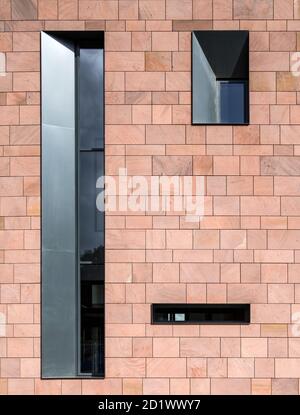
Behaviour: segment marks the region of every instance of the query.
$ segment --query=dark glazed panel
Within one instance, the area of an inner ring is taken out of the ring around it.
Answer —
[[[79,168],[80,174],[80,186],[79,197],[80,201],[79,208],[80,213],[79,217],[80,225],[80,262],[86,262],[86,261],[100,264],[104,262],[104,212],[100,212],[97,208],[96,204],[97,196],[101,190],[96,188],[97,178],[103,174],[103,152],[92,151],[90,152],[80,152],[80,164]]]
[[[250,304],[152,304],[152,324],[250,324]]]
[[[79,132],[80,150],[86,149],[86,150],[103,148],[103,49],[98,49],[80,48],[79,57],[79,69],[78,83],[79,95],[78,93],[79,104],[78,108],[79,112]]]

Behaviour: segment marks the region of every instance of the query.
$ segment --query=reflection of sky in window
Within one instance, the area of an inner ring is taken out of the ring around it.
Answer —
[[[79,105],[79,125],[80,147],[82,149],[103,148],[103,50],[97,49],[86,49],[82,48],[80,51],[80,66],[79,95],[80,100]]]
[[[229,123],[227,124],[241,123],[245,122],[245,82],[220,81],[220,109],[221,123]]]

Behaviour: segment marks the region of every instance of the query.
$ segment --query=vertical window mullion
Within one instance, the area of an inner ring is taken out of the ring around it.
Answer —
[[[76,284],[77,302],[76,306],[77,324],[77,341],[76,343],[77,351],[76,372],[78,376],[80,374],[81,360],[81,301],[80,266],[80,249],[79,245],[80,235],[80,180],[80,167],[79,134],[78,135],[79,127],[79,116],[80,110],[79,89],[80,57],[80,49],[77,41],[75,44],[75,124],[76,132],[75,136],[76,144],[76,173],[75,177],[76,183],[76,255]]]

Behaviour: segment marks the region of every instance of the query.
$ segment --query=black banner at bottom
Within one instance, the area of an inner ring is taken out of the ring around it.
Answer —
[[[297,404],[300,398],[296,396],[214,396],[191,395],[187,396],[182,395],[170,396],[163,395],[159,396],[151,396],[145,395],[141,396],[113,395],[111,396],[0,396],[0,405],[1,409],[7,408],[9,410],[39,412],[47,411],[48,413],[56,415],[57,411],[65,411],[69,413],[81,411],[86,414],[112,414],[116,413],[127,414],[135,414],[161,412],[168,413],[181,412],[197,414],[201,414],[209,413],[213,410],[229,411],[231,414],[236,413],[243,414],[245,410],[260,409],[266,405],[269,411],[272,409],[287,409],[286,404],[291,402]]]

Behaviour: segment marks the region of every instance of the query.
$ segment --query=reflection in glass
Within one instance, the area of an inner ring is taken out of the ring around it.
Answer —
[[[103,49],[93,49],[81,48],[80,51],[79,76],[79,133],[80,149],[88,149],[103,148]]]
[[[103,263],[104,235],[104,212],[97,211],[96,202],[97,195],[101,191],[96,188],[96,184],[97,178],[103,174],[103,153],[96,151],[80,152],[80,165],[79,169],[80,173],[80,261],[90,261],[93,263]]]
[[[81,372],[84,374],[92,374],[95,376],[100,376],[104,370],[104,296],[103,273],[103,266],[93,265],[81,265],[80,269],[81,277]]]
[[[245,122],[245,107],[246,87],[246,83],[242,81],[219,81],[219,85],[220,89],[219,91],[220,97],[220,122],[228,124],[240,124]]]
[[[77,55],[79,59],[77,67],[78,73],[78,130],[79,152],[78,161],[79,183],[79,219],[79,236],[78,240],[80,257],[80,333],[81,337],[80,344],[80,373],[84,375],[97,376],[104,376],[104,212],[98,211],[96,203],[98,194],[102,191],[96,187],[97,179],[104,174],[103,129],[103,49],[90,49],[81,47]]]

